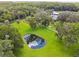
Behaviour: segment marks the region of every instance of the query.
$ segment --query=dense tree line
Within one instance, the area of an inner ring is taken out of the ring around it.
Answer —
[[[65,47],[65,48],[72,49],[72,50],[73,54],[72,52],[73,56],[79,56],[79,52],[77,52],[79,47],[78,44],[79,46],[79,14],[75,12],[66,12],[68,11],[61,13],[58,18],[59,20],[56,24],[57,37],[58,37]]]
[[[51,19],[50,15],[48,15],[46,11],[42,10],[38,10],[36,13],[36,15],[35,13],[33,17],[30,16],[26,18],[26,22],[28,22],[32,29],[38,28],[39,27],[44,28],[48,27],[51,22],[52,22],[52,17]]]
[[[23,19],[27,17],[28,16],[33,16],[35,12],[35,10],[38,8],[34,8],[27,6],[27,8],[25,7],[19,6],[21,7],[13,7],[6,10],[5,8],[5,10],[1,10],[0,13],[0,22],[4,22],[6,20],[13,21],[19,19]]]
[[[14,52],[16,48],[20,48],[23,47],[23,42],[21,37],[18,31],[16,31],[18,30],[14,28],[10,25],[3,24],[5,25],[0,25],[0,56],[8,56],[6,57],[11,56],[15,56]]]
[[[75,3],[58,3],[58,2],[53,3],[53,2],[20,2],[18,3],[18,2],[16,2],[14,3],[14,2],[11,2],[9,3],[9,2],[6,2],[5,4],[3,3],[3,4],[2,3],[0,7],[2,8],[0,9],[0,22],[4,22],[5,20],[13,21],[17,19],[23,19],[26,18],[27,16],[34,16],[35,13],[36,13],[36,10],[38,10],[38,9],[44,9],[45,11],[48,11],[51,10],[53,8],[54,10],[56,10],[56,11],[78,11],[79,10],[79,7],[75,5]],[[1,6],[2,6],[2,7]]]
[[[58,17],[58,21],[59,20],[63,22],[79,22],[79,12],[72,12],[66,11],[61,13],[60,13]]]

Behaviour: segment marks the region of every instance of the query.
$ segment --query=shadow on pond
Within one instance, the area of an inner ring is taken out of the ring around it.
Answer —
[[[34,34],[28,34],[24,36],[24,38],[26,42],[27,43],[29,48],[35,49],[42,48],[45,44],[45,40],[43,38],[38,36]]]

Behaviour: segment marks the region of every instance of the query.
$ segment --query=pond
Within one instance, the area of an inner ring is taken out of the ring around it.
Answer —
[[[25,40],[29,48],[36,49],[44,47],[45,43],[45,40],[41,37],[38,36],[34,34],[26,34],[24,37]]]

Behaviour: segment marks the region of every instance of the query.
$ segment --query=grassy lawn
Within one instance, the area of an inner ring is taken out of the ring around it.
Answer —
[[[37,49],[32,49],[28,47],[26,43],[25,43],[23,48],[19,49],[16,49],[16,54],[15,52],[16,56],[19,56],[26,57],[24,56],[29,57],[39,57],[37,56],[42,57],[54,57],[52,56],[56,57],[55,56],[61,57],[59,56],[70,56],[68,52],[64,50],[64,48],[57,39],[56,35],[55,37],[55,32],[52,31],[47,29],[43,29],[31,30],[30,26],[26,23],[22,21],[21,20],[19,24],[18,25],[15,21],[12,25],[12,26],[16,27],[20,33],[22,37],[22,39],[24,35],[28,33],[33,33],[39,35],[39,36],[44,38],[46,42],[46,44],[43,48]],[[24,39],[23,38],[23,40],[24,40]]]

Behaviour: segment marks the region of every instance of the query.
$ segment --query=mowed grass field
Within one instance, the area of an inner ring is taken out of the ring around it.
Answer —
[[[16,22],[12,23],[12,27],[13,26],[18,29],[18,30],[20,33],[22,37],[22,39],[24,35],[29,33],[33,33],[45,39],[46,43],[47,44],[43,47],[39,49],[33,49],[29,48],[25,42],[23,43],[25,43],[23,48],[19,49],[17,47],[15,52],[16,56],[25,57],[57,57],[55,56],[60,57],[64,56],[62,57],[66,56],[64,57],[69,56],[70,56],[68,51],[63,50],[66,48],[62,45],[61,44],[58,40],[55,34],[56,33],[52,31],[47,29],[39,29],[41,28],[34,30],[32,30],[29,25],[25,22],[24,21],[20,21],[20,22],[18,25]],[[53,29],[52,28],[52,30],[53,30]],[[24,42],[24,39],[23,40]]]

